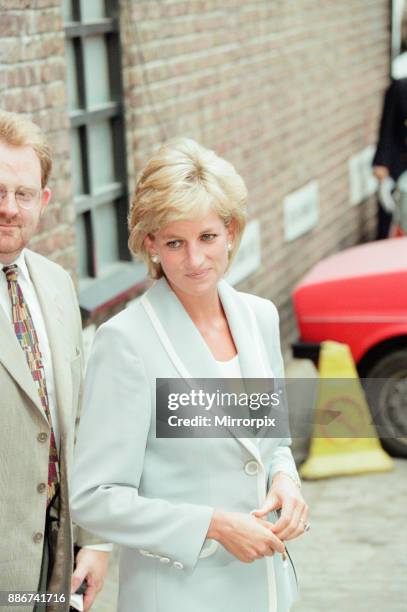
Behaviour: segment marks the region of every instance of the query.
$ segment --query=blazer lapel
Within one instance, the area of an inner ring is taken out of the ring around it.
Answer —
[[[220,378],[220,371],[211,352],[197,328],[174,293],[170,288],[165,278],[160,278],[141,299],[143,305],[163,345],[179,374],[182,378]],[[261,349],[261,341],[254,314],[236,290],[223,281],[219,285],[219,294],[239,355],[239,360],[242,372],[243,378],[257,378],[274,377]],[[251,438],[236,438],[258,461],[261,461],[258,445]],[[233,429],[229,430],[235,435]]]
[[[42,407],[39,395],[28,366],[22,349],[15,334],[12,326],[4,314],[4,316],[0,313],[0,360],[13,378],[30,399],[46,420],[46,416]]]
[[[208,347],[200,333],[181,303],[164,278],[160,278],[141,299],[143,305],[163,345],[180,376],[184,378],[219,378],[219,372],[214,359]]]
[[[257,322],[253,311],[239,293],[223,280],[218,287],[220,297],[229,325],[239,356],[239,360],[242,372],[243,378],[273,378],[273,373],[269,364],[265,353]]]
[[[242,375],[243,379],[264,379],[270,379],[274,378],[264,347],[254,312],[240,293],[223,280],[218,287],[219,294],[229,325],[238,353]],[[262,463],[260,451],[258,443],[262,437],[257,435],[257,439],[238,437],[239,442],[256,458],[258,462]]]
[[[73,351],[69,347],[69,340],[64,322],[64,308],[48,270],[44,265],[42,260],[36,258],[34,253],[26,252],[26,259],[27,266],[39,300],[44,320],[51,352],[56,393],[56,406],[60,431],[63,435],[69,426],[69,419],[72,403],[72,393],[69,356]]]

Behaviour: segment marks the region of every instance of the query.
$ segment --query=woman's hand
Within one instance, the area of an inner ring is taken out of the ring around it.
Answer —
[[[272,511],[281,508],[281,515],[277,522],[271,525],[274,533],[281,541],[293,539],[303,534],[308,517],[308,507],[302,495],[299,487],[289,476],[280,471],[274,478],[271,487],[263,505],[259,510],[255,510],[252,514],[259,518],[263,518]]]
[[[258,519],[251,515],[237,512],[228,512],[221,510],[215,510],[208,531],[207,537],[218,541],[227,550],[239,560],[248,563],[265,556],[270,556],[276,551],[283,553],[285,549],[284,545],[277,535],[273,532],[272,525],[263,519]]]

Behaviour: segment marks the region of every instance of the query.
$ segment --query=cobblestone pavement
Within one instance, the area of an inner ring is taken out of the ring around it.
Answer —
[[[291,548],[301,583],[301,599],[294,608],[292,612],[325,612],[329,610],[337,612],[407,612],[407,461],[396,460],[394,472],[331,479],[303,484],[304,494],[311,509],[312,530],[292,544]]]
[[[338,478],[314,482],[303,482],[303,491],[311,509],[312,530],[297,541],[291,542],[289,548],[296,566],[301,586],[301,598],[292,612],[407,612],[407,461],[397,460],[395,472]],[[117,612],[117,560],[111,564],[111,570],[104,589],[93,609],[94,612]]]

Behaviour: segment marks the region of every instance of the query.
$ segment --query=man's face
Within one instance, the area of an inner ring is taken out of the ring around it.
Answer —
[[[10,191],[4,201],[0,203],[0,263],[7,264],[15,260],[37,230],[40,218],[50,198],[50,191],[47,187],[41,191],[41,168],[39,159],[33,149],[27,146],[20,147],[12,146],[0,141],[0,185],[4,185]],[[25,187],[31,190],[40,192],[32,208],[26,209],[18,205],[14,191],[19,187]]]

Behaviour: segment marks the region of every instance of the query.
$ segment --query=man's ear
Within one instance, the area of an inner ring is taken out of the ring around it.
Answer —
[[[52,193],[49,187],[45,187],[42,191],[40,206],[41,210],[41,216],[49,203],[51,198]]]

